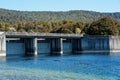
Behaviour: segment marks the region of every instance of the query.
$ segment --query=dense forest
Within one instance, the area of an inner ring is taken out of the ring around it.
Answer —
[[[0,9],[0,17],[1,21],[12,23],[13,23],[13,24],[17,22],[32,21],[38,22],[41,21],[60,21],[65,20],[80,21],[78,20],[83,21],[89,21],[94,20],[100,17],[110,16],[111,17],[114,19],[120,20],[120,13],[103,13],[91,11],[75,10],[71,11],[67,11],[61,12],[63,11],[59,12],[61,11],[57,12],[51,11],[20,11],[10,10],[4,9]]]
[[[45,11],[39,12],[35,11],[31,12],[27,11],[18,11],[10,10],[0,9],[0,31],[17,32],[32,32],[49,33],[69,33],[82,34],[82,33],[90,35],[120,35],[120,13],[102,13],[90,11],[76,11],[58,12],[43,12]]]

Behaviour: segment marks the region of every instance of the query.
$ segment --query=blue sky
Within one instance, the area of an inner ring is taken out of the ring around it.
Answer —
[[[10,9],[14,10],[29,11],[61,11],[76,10],[87,10],[91,11],[104,12],[120,12],[120,0],[1,0],[0,3],[0,8]]]

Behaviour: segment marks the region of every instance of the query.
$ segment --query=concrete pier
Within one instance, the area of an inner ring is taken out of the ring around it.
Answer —
[[[62,55],[63,53],[63,43],[62,38],[54,38],[50,40],[52,41],[50,43],[51,47],[51,55]]]
[[[34,38],[33,40],[34,52],[34,56],[37,56],[38,54],[38,47],[37,42],[37,38]]]
[[[4,32],[0,32],[0,56],[6,56],[6,37]]]
[[[75,54],[81,54],[81,38],[77,38],[79,39],[72,39],[72,53]],[[77,45],[76,46],[76,44],[77,44]]]
[[[118,52],[116,53],[120,52],[120,37],[116,36],[113,36],[109,37],[109,50],[112,52],[110,53]]]
[[[24,38],[25,51],[25,54],[28,55],[32,55],[37,56],[37,52],[38,54],[37,49],[37,38]]]

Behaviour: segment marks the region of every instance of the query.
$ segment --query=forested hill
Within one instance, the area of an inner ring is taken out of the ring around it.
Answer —
[[[76,10],[63,12],[59,12],[43,11],[20,11],[10,10],[4,9],[0,9],[0,20],[4,22],[8,22],[13,24],[17,22],[21,22],[22,20],[22,22],[26,21],[24,22],[29,21],[38,21],[36,22],[43,21],[57,21],[68,20],[79,21],[77,20],[82,21],[90,21],[95,19],[99,17],[108,16],[109,16],[115,19],[120,20],[120,13],[102,13],[90,11]]]

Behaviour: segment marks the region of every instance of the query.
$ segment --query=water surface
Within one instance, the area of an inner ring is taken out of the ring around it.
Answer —
[[[1,59],[0,64],[0,80],[120,80],[120,55],[75,55],[72,55],[68,56],[39,56],[35,58],[36,57],[10,57],[12,56],[5,58],[7,59]]]

